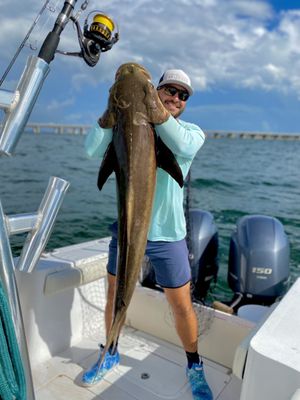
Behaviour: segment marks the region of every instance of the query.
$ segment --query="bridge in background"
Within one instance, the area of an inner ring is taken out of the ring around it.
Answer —
[[[224,138],[233,139],[242,139],[265,140],[300,140],[300,133],[290,134],[292,133],[280,133],[258,132],[234,131],[208,130],[205,130],[205,134],[206,134],[208,138],[220,139]],[[84,135],[86,135],[90,127],[89,125],[69,125],[65,124],[45,123],[28,123],[26,127],[26,132],[31,132],[35,134],[51,133],[56,134]]]

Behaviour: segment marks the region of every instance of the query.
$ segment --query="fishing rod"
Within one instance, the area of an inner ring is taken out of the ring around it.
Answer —
[[[186,240],[188,251],[188,256],[191,272],[192,279],[191,280],[190,287],[191,295],[193,302],[197,302],[201,304],[205,304],[203,300],[199,301],[194,294],[196,289],[195,286],[195,282],[197,279],[197,275],[196,278],[194,273],[198,271],[194,268],[194,263],[195,257],[193,245],[192,234],[191,215],[190,217],[191,205],[191,168],[190,168],[187,175],[185,182],[185,199],[184,208],[186,224]]]
[[[49,32],[40,50],[38,57],[49,63],[54,59],[55,53],[59,53],[65,55],[69,55],[82,57],[89,66],[95,66],[99,60],[101,52],[109,51],[115,43],[119,40],[119,31],[117,26],[114,22],[111,17],[99,10],[95,10],[89,13],[84,22],[84,27],[82,32],[78,19],[81,12],[80,11],[74,16],[73,14],[74,6],[77,0],[66,0],[62,10],[57,19],[51,32]],[[80,48],[80,52],[68,52],[59,50],[58,46],[61,34],[66,25],[70,21],[74,22],[77,32],[77,36]],[[88,0],[85,0],[81,7],[81,11],[85,10],[88,4]],[[90,25],[89,18],[93,15],[93,21]]]
[[[0,81],[0,86],[1,86],[16,60],[24,46],[26,42],[30,36],[37,23],[47,6],[50,1],[51,0],[46,0],[44,4],[31,26],[20,45],[17,50],[11,61],[5,71]]]
[[[217,251],[218,253],[218,234],[217,229],[213,221],[213,217],[209,212],[191,207],[192,202],[191,177],[191,168],[187,175],[185,183],[185,201],[184,206],[187,232],[186,239],[188,250],[188,254],[191,272],[191,295],[193,302],[207,306],[206,297],[211,290],[211,284],[216,285],[217,280],[218,264]]]
[[[40,49],[38,56],[30,56],[15,91],[11,92],[0,88],[0,107],[5,111],[5,115],[0,134],[0,155],[5,155],[10,156],[13,152],[24,129],[31,113],[44,82],[50,70],[50,64],[53,60],[56,53],[67,55],[75,55],[82,58],[90,67],[95,66],[99,60],[101,53],[110,50],[119,39],[119,33],[117,25],[110,17],[101,11],[95,10],[88,14],[84,24],[83,33],[78,22],[78,18],[81,12],[85,10],[88,4],[88,0],[84,1],[81,6],[81,10],[74,16],[74,10],[77,0],[65,0],[62,8],[58,15],[53,27],[46,37]],[[74,23],[77,31],[77,38],[79,43],[80,51],[75,53],[63,52],[58,49],[61,34],[66,26],[71,21]],[[27,40],[41,14],[47,6],[48,2],[47,0],[41,11],[38,15],[35,22],[24,39],[17,52],[16,58]],[[89,25],[89,18],[93,17],[93,21]],[[4,80],[8,72],[4,76]]]

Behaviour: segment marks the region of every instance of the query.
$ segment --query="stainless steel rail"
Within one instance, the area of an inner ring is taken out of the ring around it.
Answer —
[[[15,269],[26,272],[33,271],[49,238],[58,212],[69,184],[68,182],[59,178],[51,177],[48,186],[37,213],[5,216],[0,199],[0,277],[9,302],[16,334],[25,372],[27,400],[34,400],[35,396],[23,319],[15,276]],[[63,7],[56,20],[53,31],[49,33],[43,44],[38,57],[34,56],[29,57],[14,93],[0,88],[0,109],[4,109],[5,115],[0,134],[0,155],[10,156],[14,150],[23,132],[44,82],[50,70],[49,65],[53,58],[59,42],[60,35],[71,16],[77,0],[65,0]],[[17,267],[15,267],[9,240],[10,235],[29,232],[19,259]]]
[[[9,105],[9,101],[12,102],[12,99],[6,91],[1,90],[0,93],[2,98],[6,100],[6,115],[3,123],[3,127],[0,139],[0,154],[11,155],[14,150],[27,122],[42,86],[45,79],[50,69],[49,65],[43,60],[35,56],[31,56],[28,60],[23,73],[17,86],[14,98],[19,97],[15,104]]]
[[[14,272],[14,263],[9,241],[9,233],[7,228],[6,219],[3,210],[2,205],[0,200],[0,277],[9,302],[16,335],[18,342],[25,373],[27,400],[35,400],[33,383],[27,345],[22,314]]]
[[[22,271],[31,272],[36,265],[51,233],[54,223],[56,217],[69,184],[67,181],[56,177],[51,177],[47,188],[37,213],[8,216],[5,215],[0,200],[0,277],[9,302],[16,334],[25,371],[27,391],[27,400],[35,400],[34,390],[29,357],[19,297],[14,273],[15,267],[12,253],[8,237],[14,234],[30,231],[21,254],[17,267]]]
[[[1,89],[0,92],[0,108],[2,109],[7,113],[11,112],[17,103],[19,99],[19,93],[18,91],[12,92],[7,90]]]
[[[38,217],[35,226],[29,233],[21,254],[17,267],[18,270],[27,272],[31,272],[33,271],[48,240],[52,231],[55,220],[59,209],[62,203],[65,193],[69,186],[68,182],[60,178],[52,177],[49,181],[48,187],[38,210]]]

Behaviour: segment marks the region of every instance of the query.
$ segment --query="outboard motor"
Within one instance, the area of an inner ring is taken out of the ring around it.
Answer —
[[[190,209],[187,216],[187,245],[188,245],[192,279],[192,290],[193,300],[199,301],[203,302],[213,281],[216,282],[218,269],[218,260],[217,256],[218,250],[218,235],[212,214],[206,211],[195,209]],[[146,256],[143,266],[140,280],[142,285],[151,288],[160,290],[160,289],[155,280],[154,269]]]
[[[207,295],[209,289],[212,282],[216,283],[218,270],[218,233],[213,216],[210,212],[197,209],[190,209],[187,220],[188,232],[187,239],[192,277],[193,286],[192,294],[194,299],[203,302]]]
[[[232,235],[230,243],[228,275],[228,284],[235,294],[234,303],[230,305],[236,310],[239,306],[250,303],[255,304],[270,305],[285,294],[289,281],[289,260],[290,254],[288,238],[280,221],[273,217],[258,215],[251,215],[240,218],[238,221],[236,230]]]

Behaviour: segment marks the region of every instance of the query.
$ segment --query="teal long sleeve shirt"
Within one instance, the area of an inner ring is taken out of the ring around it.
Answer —
[[[157,169],[156,187],[150,227],[148,234],[148,240],[153,241],[175,241],[182,240],[186,235],[186,224],[183,205],[184,195],[183,189],[178,184],[169,174],[160,168]],[[179,120],[170,116],[168,120],[162,124],[155,126],[155,131],[174,154],[185,178],[187,175],[194,157],[205,141],[205,136],[203,132],[197,125]],[[102,129],[97,122],[89,131],[85,141],[85,151],[89,157],[94,158],[101,159],[112,139],[112,129]]]

